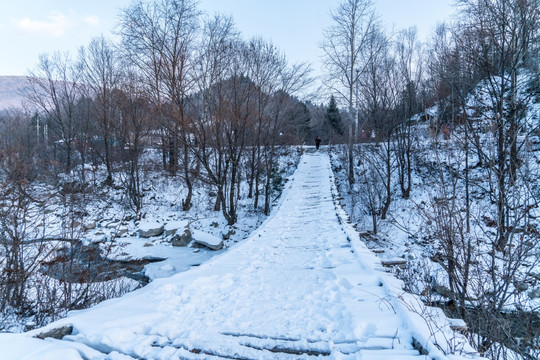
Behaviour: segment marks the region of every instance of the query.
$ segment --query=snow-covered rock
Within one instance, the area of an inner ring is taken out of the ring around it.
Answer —
[[[91,230],[96,228],[96,222],[94,221],[90,221],[83,225],[83,226],[85,230]]]
[[[197,230],[193,230],[192,234],[193,238],[194,241],[213,250],[220,250],[223,246],[223,240],[217,237],[207,233]]]
[[[96,244],[104,243],[107,242],[108,238],[103,232],[97,232],[92,236],[91,241],[91,243]]]
[[[121,226],[117,229],[116,234],[116,236],[119,237],[127,233],[129,229],[128,230],[127,226]]]
[[[178,221],[171,221],[169,222],[164,226],[165,236],[168,236],[176,234],[178,229],[184,229],[189,227],[189,222],[186,220],[182,220]]]
[[[106,227],[106,228],[111,229],[115,229],[119,227],[120,226],[120,222],[118,221],[114,221],[112,222],[107,224]]]
[[[164,225],[156,222],[146,222],[139,224],[139,233],[140,237],[147,238],[158,236],[162,234],[164,230]]]
[[[192,235],[189,229],[185,229],[182,234],[178,234],[178,233],[173,236],[171,240],[171,245],[175,247],[184,247],[186,246],[193,240]]]
[[[63,326],[58,328],[54,328],[48,331],[39,334],[35,337],[42,339],[48,338],[61,339],[65,336],[67,335],[71,335],[73,331],[73,326],[69,325],[65,326]]]

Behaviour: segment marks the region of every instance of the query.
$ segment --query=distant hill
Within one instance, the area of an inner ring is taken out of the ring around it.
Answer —
[[[22,103],[25,99],[24,92],[27,87],[27,81],[25,76],[0,76],[0,110],[3,110],[14,107],[22,107]]]

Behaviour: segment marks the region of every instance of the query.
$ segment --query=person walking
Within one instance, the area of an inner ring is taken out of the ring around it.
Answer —
[[[316,149],[318,150],[320,146],[321,140],[320,136],[317,136],[316,140],[315,138]]]

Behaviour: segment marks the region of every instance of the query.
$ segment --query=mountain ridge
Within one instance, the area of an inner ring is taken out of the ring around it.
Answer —
[[[8,76],[0,75],[0,110],[6,110],[12,108],[22,108],[25,97],[24,93],[28,90],[27,76]]]

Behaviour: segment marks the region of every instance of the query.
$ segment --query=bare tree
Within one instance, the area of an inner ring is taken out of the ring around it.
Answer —
[[[413,141],[411,135],[411,116],[420,112],[418,98],[418,88],[422,79],[422,67],[421,48],[418,42],[416,32],[416,28],[410,28],[399,33],[396,42],[396,58],[402,91],[401,110],[403,119],[396,129],[395,136],[397,143],[397,157],[398,163],[399,181],[401,192],[403,198],[409,198],[412,186],[412,151]]]
[[[196,2],[191,0],[162,0],[152,3],[137,1],[123,11],[120,23],[120,32],[126,55],[141,73],[145,83],[148,96],[161,112],[161,121],[166,131],[163,141],[163,148],[168,150],[169,157],[168,168],[171,175],[176,175],[178,169],[179,155],[179,148],[183,147],[182,165],[184,178],[188,191],[187,195],[183,202],[183,209],[188,210],[191,206],[193,187],[191,180],[187,125],[188,121],[185,116],[186,98],[194,83],[194,78],[191,71],[195,63],[193,59],[193,47],[195,42],[199,13],[196,7]]]
[[[246,59],[242,51],[243,45],[240,41],[231,18],[217,16],[205,22],[198,54],[199,62],[195,68],[198,94],[190,98],[190,131],[193,137],[189,147],[205,170],[201,178],[215,187],[217,191],[215,210],[221,210],[230,225],[237,221],[237,203],[236,194],[237,182],[240,163],[239,160],[244,150],[247,127],[246,117],[249,113],[249,98],[253,89],[243,75],[246,70]]]
[[[144,149],[144,139],[146,138],[153,126],[151,106],[145,98],[139,77],[137,72],[126,64],[123,72],[123,78],[119,85],[112,95],[114,101],[115,115],[114,120],[115,124],[113,128],[115,137],[119,144],[119,148],[122,155],[121,159],[122,163],[122,180],[131,205],[137,213],[143,208],[143,199],[141,187],[141,181],[140,158]]]
[[[58,136],[58,146],[65,151],[65,169],[68,173],[73,165],[73,150],[76,132],[76,106],[82,96],[81,83],[83,74],[81,63],[73,61],[68,53],[61,53],[57,52],[51,55],[45,54],[41,55],[35,70],[31,72],[28,78],[29,86],[28,98],[38,111],[46,115],[54,125],[51,130]]]
[[[385,219],[392,200],[392,176],[395,170],[395,162],[393,136],[397,122],[397,108],[399,96],[399,79],[395,60],[392,53],[389,39],[380,29],[371,33],[366,44],[366,51],[369,55],[369,59],[366,63],[366,68],[359,80],[362,91],[362,114],[375,137],[372,141],[378,141],[377,146],[370,146],[367,153],[363,157],[375,170],[384,186],[385,191],[384,202],[379,214],[381,219]]]
[[[113,124],[112,124],[114,108],[114,90],[118,88],[121,75],[119,57],[115,51],[113,45],[102,36],[97,38],[92,39],[87,48],[81,48],[79,56],[84,65],[84,83],[87,89],[87,97],[92,98],[91,117],[97,120],[99,132],[102,138],[104,153],[103,157],[107,172],[105,183],[111,185],[113,182],[112,156],[113,136]]]
[[[264,171],[263,156],[264,141],[268,135],[268,125],[270,122],[268,111],[267,112],[272,93],[277,90],[278,82],[277,75],[283,59],[275,45],[260,38],[253,38],[245,49],[246,55],[249,59],[249,67],[246,76],[251,79],[258,90],[256,94],[256,109],[255,120],[253,124],[253,140],[250,144],[251,146],[251,152],[249,162],[249,197],[254,197],[254,208],[258,209],[261,188],[260,183]]]
[[[353,184],[355,180],[354,173],[353,146],[355,137],[356,107],[355,91],[359,75],[364,73],[366,64],[365,48],[371,34],[376,27],[377,21],[370,0],[343,0],[331,14],[333,25],[326,30],[324,34],[325,39],[321,46],[325,54],[324,66],[327,72],[326,83],[348,107],[348,142],[349,146],[348,155],[348,175],[349,183]]]

